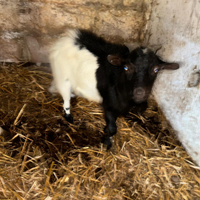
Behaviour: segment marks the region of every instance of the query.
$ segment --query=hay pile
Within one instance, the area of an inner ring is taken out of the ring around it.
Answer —
[[[137,200],[175,199],[179,200],[200,199],[200,172],[176,139],[171,128],[167,123],[154,101],[150,99],[148,110],[140,117],[131,112],[126,118],[121,117],[117,121],[118,133],[115,137],[115,142],[111,150],[107,152],[100,143],[105,124],[101,106],[92,102],[87,101],[81,98],[72,99],[72,111],[74,118],[74,124],[69,124],[63,119],[62,98],[58,95],[53,97],[48,91],[52,76],[35,66],[26,67],[14,64],[6,65],[1,63],[0,72],[0,96],[1,100],[0,113],[0,126],[4,129],[0,129],[0,199],[36,200],[40,199],[49,200],[88,200],[126,200],[132,199]]]

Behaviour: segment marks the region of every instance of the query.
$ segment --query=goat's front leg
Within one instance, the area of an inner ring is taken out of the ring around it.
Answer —
[[[111,148],[112,144],[111,139],[111,137],[117,133],[117,129],[116,122],[117,117],[116,114],[110,111],[105,111],[105,114],[106,126],[104,130],[104,131],[106,134],[103,138],[102,143],[103,141],[103,144],[107,145],[107,150]]]

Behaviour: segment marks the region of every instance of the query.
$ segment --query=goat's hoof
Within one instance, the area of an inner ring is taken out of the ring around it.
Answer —
[[[107,146],[107,150],[109,150],[112,146],[112,144],[111,137],[103,137],[102,139],[102,143]]]
[[[67,121],[72,124],[73,122],[73,118],[71,114],[65,114],[64,117],[66,120]]]

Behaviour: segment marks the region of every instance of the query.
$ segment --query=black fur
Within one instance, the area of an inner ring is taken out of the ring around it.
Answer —
[[[64,117],[66,120],[67,121],[70,123],[73,123],[73,118],[71,114],[66,114],[65,112]]]
[[[98,59],[99,67],[96,72],[97,84],[97,88],[99,92],[103,99],[103,107],[105,115],[106,125],[104,131],[106,134],[103,139],[103,143],[107,145],[107,148],[110,148],[112,144],[111,145],[110,137],[116,134],[117,131],[116,120],[119,115],[123,115],[127,113],[133,106],[141,106],[144,111],[147,105],[147,99],[151,91],[154,82],[156,77],[157,71],[162,69],[163,64],[167,69],[166,65],[170,66],[170,63],[165,63],[158,58],[152,51],[145,52],[143,48],[138,48],[134,50],[130,53],[127,47],[123,45],[114,44],[110,43],[88,31],[80,30],[78,37],[76,40],[75,45],[78,45],[80,49],[85,48],[94,54]],[[112,55],[110,54],[118,56],[121,62],[119,66],[112,65],[108,60],[108,55]],[[171,69],[178,69],[177,64],[171,64],[174,65]]]
[[[86,30],[79,30],[78,38],[76,38],[76,40],[75,44],[79,46],[80,49],[85,48],[102,60],[103,58],[106,59],[109,54],[118,54],[123,56],[124,57],[128,56],[129,52],[128,48],[124,45],[117,44],[113,44],[106,41],[102,38],[97,36],[93,33]]]

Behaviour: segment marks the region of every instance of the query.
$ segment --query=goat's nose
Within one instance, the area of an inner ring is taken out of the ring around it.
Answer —
[[[134,96],[140,96],[142,99],[145,95],[145,90],[141,87],[137,87],[139,88],[134,89]]]

